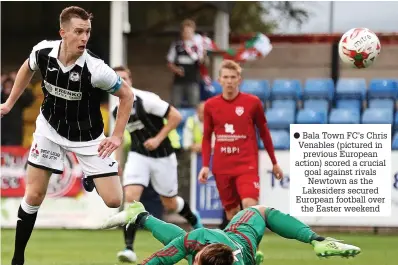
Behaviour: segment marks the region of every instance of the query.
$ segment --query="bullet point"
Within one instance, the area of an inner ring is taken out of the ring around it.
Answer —
[[[300,135],[297,131],[295,134],[294,132],[294,138],[297,139],[301,136]]]

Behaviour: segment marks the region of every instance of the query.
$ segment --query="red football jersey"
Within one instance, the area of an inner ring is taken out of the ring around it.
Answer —
[[[269,130],[266,125],[266,120],[263,107],[259,98],[253,95],[240,92],[237,97],[230,101],[223,98],[222,95],[211,98],[205,103],[204,112],[204,132],[202,144],[203,166],[209,166],[211,150],[211,139],[213,131],[216,139],[214,149],[212,171],[215,174],[226,174],[237,175],[249,173],[258,174],[258,147],[256,133],[256,126],[259,130],[259,133],[274,165],[276,162],[273,145]]]

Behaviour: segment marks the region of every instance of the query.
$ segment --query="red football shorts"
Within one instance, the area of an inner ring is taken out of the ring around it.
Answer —
[[[215,176],[215,179],[221,202],[225,210],[229,210],[235,208],[239,206],[241,201],[246,198],[252,198],[258,201],[259,199],[259,176],[252,174],[245,174],[236,176],[224,175],[219,175]]]

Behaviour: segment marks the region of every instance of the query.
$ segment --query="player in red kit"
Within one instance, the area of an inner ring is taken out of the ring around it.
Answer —
[[[221,201],[226,212],[227,219],[229,220],[240,211],[240,202],[244,209],[258,204],[259,196],[258,151],[256,127],[258,128],[259,133],[273,165],[273,172],[277,179],[282,179],[283,173],[278,165],[275,157],[273,144],[264,113],[263,107],[259,98],[253,95],[240,92],[239,87],[241,80],[241,67],[233,61],[225,60],[222,64],[219,73],[219,82],[222,87],[222,95],[211,98],[205,103],[204,114],[204,129],[202,147],[203,166],[198,176],[200,183],[205,183],[209,175],[209,167],[211,151],[211,142],[212,132],[216,137],[213,156],[213,172]]]

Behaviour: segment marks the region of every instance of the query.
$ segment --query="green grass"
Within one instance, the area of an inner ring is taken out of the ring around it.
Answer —
[[[116,253],[123,248],[123,238],[122,231],[118,230],[97,231],[63,230],[34,230],[27,248],[25,265],[117,265]],[[301,243],[294,240],[288,240],[267,232],[260,246],[265,256],[264,265],[310,265],[314,264],[331,265],[398,265],[396,253],[398,249],[398,236],[374,235],[330,234],[326,235],[343,240],[347,243],[356,245],[362,248],[362,253],[354,259],[333,258],[327,259],[320,259],[316,257],[310,245]],[[149,232],[140,231],[137,235],[135,247],[140,262],[160,248],[161,244],[154,239]],[[15,230],[1,230],[1,264],[10,265],[14,247]],[[182,261],[178,264],[186,265],[186,261]]]

